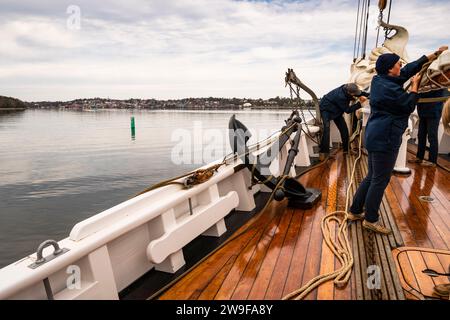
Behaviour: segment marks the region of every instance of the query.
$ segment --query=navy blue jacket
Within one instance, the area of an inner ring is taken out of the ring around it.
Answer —
[[[320,102],[320,109],[322,117],[330,121],[342,116],[344,112],[349,113],[353,112],[358,109],[361,108],[361,104],[359,102],[349,107],[349,103],[353,100],[353,97],[347,94],[344,89],[344,84],[323,96]]]
[[[417,107],[418,113],[420,118],[440,118],[442,113],[444,101],[440,102],[422,103],[417,103]],[[450,95],[449,91],[446,89],[442,89],[419,94],[419,98],[434,98],[446,96]]]
[[[422,56],[421,58],[404,66],[401,70],[400,76],[396,77],[385,75],[377,75],[372,78],[370,99],[371,113],[368,120],[365,133],[365,146],[368,151],[377,152],[397,152],[401,144],[402,136],[408,125],[408,119],[410,115],[414,110],[419,94],[406,92],[403,88],[404,83],[414,75],[419,72],[424,63],[428,61],[427,56]]]

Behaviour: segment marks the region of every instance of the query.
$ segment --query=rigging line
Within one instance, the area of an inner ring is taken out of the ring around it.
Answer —
[[[305,123],[305,125],[307,125],[306,120],[303,113],[303,109],[309,110],[308,111],[309,113],[314,121],[314,122],[318,122],[316,121],[316,117],[312,114],[311,109],[306,106],[306,102],[303,101],[300,96],[300,92],[301,88],[298,86],[295,88],[297,89],[296,92],[298,103],[298,105],[302,108],[301,110]],[[303,108],[302,105],[302,101],[303,103]]]
[[[301,103],[302,101],[302,100],[300,96],[300,89],[296,84],[297,91],[294,90],[294,88],[292,88],[292,84],[290,82],[289,85],[291,92],[291,98],[293,105],[295,104],[295,100],[292,95],[292,91],[293,92],[296,94],[298,103],[297,103],[303,115],[303,110],[306,109],[307,109],[315,123],[317,122],[316,115],[313,114],[310,109],[306,107],[306,102],[303,107]]]
[[[367,0],[364,0],[364,12],[362,13],[361,22],[361,41],[360,45],[361,51],[361,58],[365,59],[364,58],[364,50],[363,52],[364,44],[364,38],[365,32],[364,32],[366,24],[367,8]]]
[[[387,24],[391,23],[390,22],[391,8],[392,4],[392,0],[390,0],[389,3],[388,15],[387,20]],[[390,32],[390,31],[387,27],[385,30],[385,40],[387,39]]]
[[[353,61],[355,61],[357,57],[356,54],[356,49],[358,33],[358,28],[359,20],[360,12],[359,14],[360,8],[360,4],[361,0],[358,0],[357,18],[356,22],[355,31],[354,47],[353,54]]]
[[[366,55],[367,40],[368,28],[369,13],[370,9],[370,0],[368,0],[367,7],[366,15],[365,26],[364,44],[363,49],[363,59],[365,59]]]
[[[300,104],[301,100],[299,92],[299,88],[297,85],[297,91],[295,92],[297,96],[297,100],[299,101],[300,110],[300,114],[303,122],[305,124],[306,130],[306,132],[304,128],[302,123],[300,126],[301,130],[305,133],[305,135],[309,137],[311,140],[317,144],[320,144],[319,139],[315,139],[309,129],[309,125],[306,120],[303,109]],[[291,93],[291,100],[294,101],[292,96],[292,92],[295,90],[292,87],[291,83],[289,83],[289,85]],[[308,108],[309,112],[314,120],[315,121],[316,119],[310,110]]]
[[[317,123],[317,120],[315,114],[314,116],[310,108],[308,107],[307,106],[305,101],[304,104],[305,107],[308,111],[314,121],[314,123]],[[297,86],[298,91],[297,89],[298,100],[299,98],[299,103],[303,102],[302,101],[301,97],[300,96],[300,89],[302,88],[298,87]]]
[[[388,15],[387,22],[389,25],[391,12],[392,1],[393,0],[390,0],[389,3]]]
[[[378,47],[379,37],[381,26],[380,24],[383,18],[383,13],[384,9],[380,9],[380,11],[378,19],[377,34],[376,38],[376,42],[375,46],[376,48]]]
[[[359,58],[360,51],[361,47],[361,43],[362,39],[361,38],[362,36],[363,20],[365,10],[366,0],[364,0],[362,4],[362,8],[361,8],[359,25],[358,36],[358,40],[356,57]]]

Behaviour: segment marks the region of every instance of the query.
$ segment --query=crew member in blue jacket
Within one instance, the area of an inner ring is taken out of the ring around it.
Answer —
[[[351,113],[361,108],[361,103],[366,100],[364,95],[368,95],[361,91],[355,83],[349,83],[334,89],[322,97],[319,105],[324,128],[322,138],[320,145],[320,155],[322,160],[329,153],[330,137],[330,121],[334,121],[340,133],[344,152],[348,152],[349,144],[349,135],[346,123],[343,117],[343,113]],[[350,102],[354,101],[357,96],[360,101],[350,106]]]
[[[421,165],[426,166],[435,167],[437,162],[438,152],[438,130],[444,102],[440,101],[441,102],[417,103],[417,109],[420,121],[419,120],[418,139],[418,147],[416,157],[417,158],[409,162],[421,163]],[[419,98],[436,98],[449,96],[449,91],[445,89],[436,90],[419,94]],[[429,146],[429,154],[428,161],[424,160],[427,136],[428,136]]]
[[[423,56],[401,68],[400,56],[390,53],[381,55],[377,60],[376,65],[377,75],[372,79],[370,100],[371,112],[367,124],[365,134],[365,146],[368,151],[368,173],[356,191],[347,218],[351,221],[363,219],[363,227],[382,234],[388,234],[392,231],[379,223],[379,209],[385,189],[389,183],[392,170],[393,170],[402,140],[402,136],[408,125],[409,115],[414,111],[418,98],[417,93],[421,77],[417,74],[425,63],[436,58],[449,47],[443,46],[436,52],[427,56]],[[409,93],[404,90],[403,85],[411,78],[411,87]],[[363,213],[365,206],[365,216]]]

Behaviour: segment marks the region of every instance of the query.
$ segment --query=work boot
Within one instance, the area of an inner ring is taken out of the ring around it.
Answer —
[[[354,221],[363,220],[365,216],[363,215],[365,214],[354,214],[350,212],[348,213],[347,214],[347,220],[352,221]]]
[[[435,163],[428,161],[425,160],[419,164],[422,166],[427,167],[436,167],[436,163]]]
[[[378,222],[380,221],[373,223],[369,222],[366,220],[364,220],[362,224],[363,227],[369,230],[385,235],[392,233],[392,232],[390,229],[383,226]]]
[[[447,284],[440,284],[435,286],[434,289],[434,293],[441,297],[445,298],[449,298],[450,287],[450,283],[445,283]]]

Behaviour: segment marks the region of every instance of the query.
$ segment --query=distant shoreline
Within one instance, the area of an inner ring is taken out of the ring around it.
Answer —
[[[166,110],[196,110],[200,111],[205,110],[292,110],[293,107],[299,107],[313,109],[315,108],[314,103],[308,100],[294,101],[289,98],[282,97],[278,97],[267,99],[220,98],[208,97],[210,98],[190,98],[174,100],[136,99],[121,100],[96,98],[90,99],[78,99],[70,101],[48,101],[32,102],[28,104],[28,108],[61,109],[72,109],[77,110],[92,109],[90,110],[105,109]]]
[[[137,110],[160,111],[221,111],[253,111],[268,110],[277,111],[275,110],[287,111],[292,110],[292,108],[286,107],[265,107],[243,108],[207,108],[151,108],[129,107],[105,107],[101,108],[79,107],[63,107],[65,106],[57,107],[48,107],[32,106],[24,109],[35,109],[58,110],[90,111],[105,110]],[[314,110],[313,108],[309,110]]]
[[[22,111],[27,110],[27,108],[0,108],[0,111]]]

